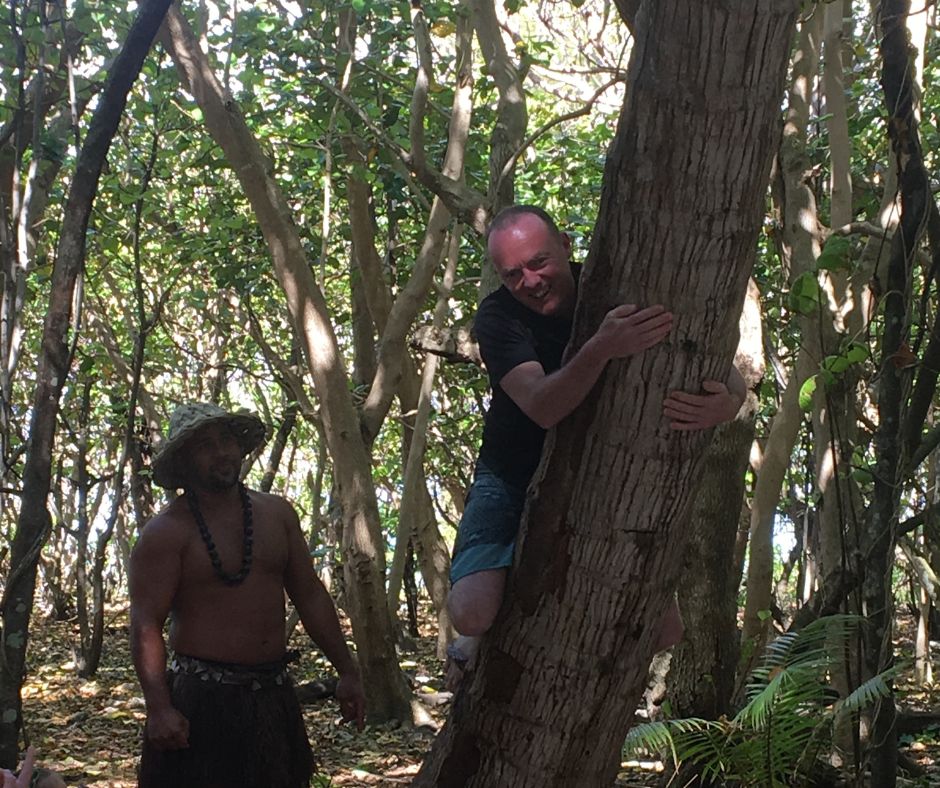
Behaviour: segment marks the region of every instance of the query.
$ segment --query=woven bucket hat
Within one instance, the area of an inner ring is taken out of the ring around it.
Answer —
[[[152,471],[154,483],[164,488],[173,489],[184,487],[187,468],[178,461],[178,452],[197,431],[210,424],[225,423],[230,427],[239,443],[243,457],[265,442],[266,432],[264,424],[257,415],[247,410],[230,412],[212,403],[187,403],[176,407],[170,418],[168,436],[153,460]]]

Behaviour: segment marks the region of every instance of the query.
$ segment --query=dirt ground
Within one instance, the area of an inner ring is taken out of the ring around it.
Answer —
[[[72,646],[78,639],[77,627],[71,623],[50,623],[35,618],[29,652],[30,673],[24,689],[24,714],[29,738],[37,748],[41,765],[58,771],[70,785],[91,788],[131,788],[136,785],[135,772],[138,748],[145,716],[142,698],[131,663],[126,632],[126,612],[119,609],[110,613],[102,664],[95,679],[81,679],[75,673]],[[337,707],[331,699],[304,706],[308,733],[320,760],[321,774],[315,787],[408,786],[415,774],[435,732],[431,728],[409,729],[369,726],[362,734],[340,725]],[[430,630],[417,640],[414,650],[402,654],[402,665],[419,693],[442,690],[443,665],[434,655],[434,641]],[[926,773],[915,779],[901,778],[901,786],[940,786],[940,729],[935,728],[921,735],[902,737],[902,748]],[[617,784],[622,788],[660,785],[664,765],[655,761],[626,763]],[[297,634],[292,646],[302,649],[303,655],[292,671],[298,683],[329,676],[328,663]],[[906,676],[898,682],[904,709],[940,712],[940,692],[914,687]],[[448,704],[428,709],[437,725],[442,723]],[[904,652],[907,645],[902,637],[898,650]]]

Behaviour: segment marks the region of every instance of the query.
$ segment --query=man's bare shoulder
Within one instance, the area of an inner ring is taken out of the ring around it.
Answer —
[[[297,518],[296,512],[292,504],[285,498],[279,495],[267,493],[251,489],[250,494],[256,506],[263,507],[266,512],[274,515]]]
[[[192,533],[191,516],[182,498],[177,498],[147,522],[142,530],[137,543],[138,549],[161,547],[165,549],[173,547],[181,547],[188,540]]]

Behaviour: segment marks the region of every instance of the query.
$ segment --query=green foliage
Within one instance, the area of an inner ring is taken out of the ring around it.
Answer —
[[[803,315],[810,315],[819,310],[821,298],[821,292],[815,271],[807,271],[799,276],[794,282],[789,292],[788,301],[789,308],[794,312]]]
[[[745,706],[733,717],[716,720],[685,719],[643,724],[631,730],[623,747],[627,755],[643,750],[669,753],[674,761],[694,763],[708,777],[724,784],[738,784],[745,788],[771,788],[802,784],[818,768],[817,759],[830,745],[835,724],[845,716],[858,713],[892,693],[888,682],[892,673],[884,673],[869,679],[842,700],[830,683],[831,670],[844,658],[845,651],[864,624],[864,619],[844,614],[820,618],[801,631],[783,634],[768,646],[760,665],[748,681]]]
[[[833,235],[827,240],[822,251],[816,261],[816,269],[834,271],[850,268],[850,259],[851,245],[848,239],[843,237]]]

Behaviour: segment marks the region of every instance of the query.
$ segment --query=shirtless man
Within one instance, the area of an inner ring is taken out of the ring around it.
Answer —
[[[132,553],[130,576],[132,657],[146,700],[147,718],[139,778],[140,788],[307,788],[314,764],[299,705],[286,669],[285,590],[295,605],[306,630],[340,674],[336,693],[344,718],[363,726],[365,702],[358,671],[343,637],[332,600],[314,572],[294,508],[282,498],[247,489],[238,481],[242,458],[264,440],[264,425],[253,413],[229,413],[215,405],[198,403],[179,406],[171,418],[169,436],[153,464],[153,479],[159,486],[186,491],[146,525]],[[170,617],[169,643],[175,654],[168,667],[162,629]]]

